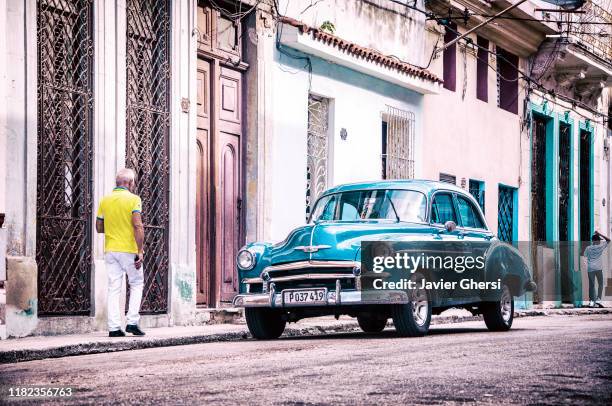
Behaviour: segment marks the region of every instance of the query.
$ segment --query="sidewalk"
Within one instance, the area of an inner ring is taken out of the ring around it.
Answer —
[[[246,326],[243,321],[241,324],[220,324],[200,326],[182,326],[148,329],[146,337],[109,338],[107,332],[101,331],[88,334],[56,336],[37,336],[0,341],[0,364],[70,356],[162,347],[224,341],[237,341],[251,339]],[[289,324],[284,334],[288,336],[310,336],[328,333],[347,332],[361,332],[355,319],[343,315],[338,321],[331,317],[312,318]],[[515,317],[524,317],[566,315],[612,314],[612,308],[595,309],[589,308],[563,308],[559,309],[534,309],[517,312]],[[438,316],[433,316],[432,324],[446,324],[480,319],[480,316],[472,316],[468,311],[451,309]]]

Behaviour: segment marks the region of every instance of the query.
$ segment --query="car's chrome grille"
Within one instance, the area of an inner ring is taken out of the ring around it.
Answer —
[[[269,283],[274,283],[276,290],[321,287],[326,287],[329,289],[335,289],[336,285],[336,281],[340,281],[342,289],[355,289],[355,277],[353,271],[359,263],[351,261],[303,261],[301,262],[289,263],[267,267],[259,278],[247,278],[242,281],[249,285],[249,292],[254,293],[266,291],[265,285]]]

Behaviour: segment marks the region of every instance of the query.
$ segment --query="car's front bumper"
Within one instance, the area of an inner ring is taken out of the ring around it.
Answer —
[[[369,291],[365,292],[354,290],[340,290],[337,286],[337,290],[327,291],[325,300],[319,303],[297,304],[290,304],[284,303],[282,291],[277,292],[273,289],[267,293],[254,293],[240,294],[235,297],[233,301],[234,307],[256,307],[283,308],[313,306],[322,307],[329,306],[352,305],[394,304],[404,304],[409,302],[408,294],[404,291],[388,290],[382,290],[378,292]]]

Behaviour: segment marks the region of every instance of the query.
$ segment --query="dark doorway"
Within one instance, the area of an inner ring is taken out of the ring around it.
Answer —
[[[571,153],[571,126],[562,122],[559,127],[559,165],[558,169],[559,189],[559,213],[558,220],[559,234],[561,289],[562,301],[572,301],[573,286],[570,263],[569,247],[567,241],[571,240],[570,229],[570,175]]]
[[[538,115],[534,115],[532,130],[531,184],[531,254],[533,270],[533,275],[536,283],[540,284],[542,274],[543,270],[539,269],[538,264],[538,246],[546,246],[547,237],[546,230],[547,215],[546,202],[547,167],[546,163],[547,149],[547,130],[549,119]],[[541,300],[537,292],[534,295],[534,302],[538,302]]]
[[[546,205],[546,159],[547,119],[536,115],[533,122],[532,143],[531,185],[531,233],[533,242],[543,242],[547,240],[546,231],[546,220],[547,216]]]
[[[591,135],[590,131],[580,130],[580,143],[579,147],[580,155],[579,171],[580,181],[579,197],[580,215],[579,219],[580,227],[580,239],[584,244],[590,241],[592,230],[591,218],[592,208],[592,174],[591,151]]]

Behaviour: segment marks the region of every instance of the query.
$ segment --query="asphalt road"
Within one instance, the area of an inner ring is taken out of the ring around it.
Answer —
[[[301,338],[284,338],[274,341],[254,341],[226,342],[91,355],[0,365],[0,404],[18,399],[6,397],[8,387],[30,385],[70,386],[75,389],[72,398],[56,399],[46,398],[45,402],[78,404],[93,403],[242,404],[278,404],[301,405],[336,404],[431,404],[475,402],[495,404],[612,404],[612,315],[532,317],[516,319],[513,329],[506,333],[489,333],[481,321],[433,326],[429,336],[422,338],[399,338],[389,329],[379,335],[339,334]]]

